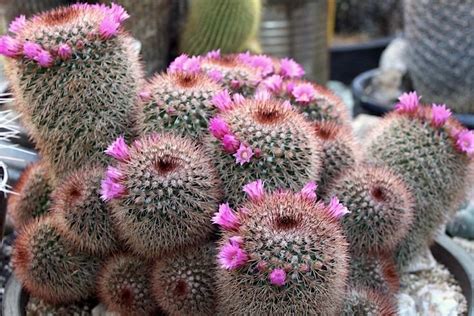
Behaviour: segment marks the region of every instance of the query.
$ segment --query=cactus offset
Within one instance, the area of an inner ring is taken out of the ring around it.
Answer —
[[[195,248],[189,249],[184,252],[157,261],[153,270],[153,294],[156,300],[162,309],[170,315],[214,315],[216,310],[215,275],[216,271],[215,260],[216,253],[214,244],[210,243]]]
[[[398,276],[396,264],[395,263],[391,256],[377,256],[353,254],[351,257],[349,282],[351,286],[360,286],[380,293],[389,294],[393,294],[397,293],[400,287],[400,281]]]
[[[457,206],[464,197],[471,178],[472,158],[474,151],[474,134],[462,128],[460,124],[450,117],[450,112],[444,107],[435,105],[431,108],[419,105],[419,99],[415,92],[402,95],[396,111],[384,118],[381,122],[372,132],[372,136],[368,143],[367,152],[368,159],[375,163],[388,166],[402,178],[414,197],[414,219],[409,231],[397,250],[397,260],[401,269],[420,252],[420,247],[426,247],[431,241],[437,229]]]
[[[155,315],[152,313],[157,311],[157,307],[152,298],[151,293],[152,293],[149,273],[151,268],[149,263],[143,261],[143,259],[123,254],[117,254],[105,262],[100,272],[98,280],[98,289],[99,297],[109,310],[119,313],[121,315],[137,316],[148,315]]]
[[[150,133],[156,131],[171,131],[185,135],[189,135],[196,139],[201,139],[203,135],[207,133],[208,120],[215,114],[216,108],[211,102],[213,97],[222,90],[221,86],[203,74],[189,74],[185,72],[176,72],[173,73],[157,75],[146,85],[141,93],[142,99],[141,107],[144,111],[140,111],[139,128],[140,134]]]
[[[356,163],[360,158],[360,152],[356,141],[350,128],[344,125],[340,125],[331,121],[322,121],[318,122],[314,122],[313,126],[319,139],[322,141],[322,170],[318,188],[318,192],[322,195],[324,195],[330,183],[343,174],[353,168]]]
[[[392,252],[406,235],[413,220],[413,198],[405,183],[400,178],[386,168],[366,166],[357,166],[350,172],[346,174],[336,181],[328,191],[327,197],[336,195],[351,213],[342,220],[342,225],[352,250],[360,256],[369,253]]]
[[[89,253],[96,256],[103,257],[117,250],[118,246],[111,218],[110,207],[100,198],[101,182],[104,172],[104,168],[98,167],[90,167],[80,169],[69,176],[56,188],[52,195],[53,202],[51,209],[59,231],[63,237],[72,246],[79,251]]]
[[[28,299],[28,302],[25,308],[26,315],[31,316],[43,316],[47,315],[62,316],[93,316],[92,311],[95,306],[94,302],[88,301],[76,303],[72,303],[59,305],[47,303],[35,297],[30,296]]]
[[[210,138],[207,142],[208,151],[215,156],[215,163],[225,187],[226,198],[232,203],[238,203],[242,200],[241,187],[248,182],[260,178],[265,179],[267,185],[273,189],[278,188],[289,188],[298,191],[306,182],[318,179],[321,167],[321,145],[310,123],[305,121],[302,115],[287,107],[279,101],[270,100],[246,100],[221,114],[212,120],[209,128],[215,138]]]
[[[321,202],[316,202],[306,193],[291,193],[287,191],[265,194],[262,188],[254,183],[248,189],[250,200],[242,206],[237,214],[228,209],[228,205],[222,205],[214,220],[226,230],[223,235],[218,258],[221,268],[218,272],[218,295],[220,312],[224,314],[273,315],[294,315],[334,315],[342,305],[349,261],[346,241],[338,222],[339,217],[344,213],[341,205],[331,208]]]
[[[12,218],[15,228],[19,229],[32,220],[47,213],[49,210],[51,189],[49,177],[49,170],[44,163],[38,162],[28,166],[22,173],[13,190],[16,194],[10,194],[8,201],[8,213]]]
[[[221,183],[211,161],[196,143],[187,138],[177,136],[170,134],[152,134],[137,140],[129,147],[119,139],[112,145],[110,153],[119,159],[115,168],[109,168],[103,184],[103,199],[112,199],[112,215],[117,227],[118,233],[130,249],[142,256],[155,257],[199,243],[209,238],[213,229],[210,220],[222,196]],[[115,152],[117,144],[121,144],[123,150]],[[123,156],[116,156],[120,152],[124,152]]]
[[[17,110],[23,114],[22,118],[42,154],[44,160],[50,165],[55,181],[74,169],[93,162],[103,162],[106,158],[102,153],[108,143],[124,132],[131,136],[134,123],[131,118],[137,98],[137,88],[142,76],[137,54],[133,49],[132,38],[121,29],[120,23],[129,16],[117,4],[110,7],[95,5],[78,4],[68,7],[64,7],[43,13],[25,21],[24,25],[15,28],[14,37],[1,37],[15,43],[15,52],[8,51],[7,75],[16,99]]]
[[[36,220],[24,227],[15,241],[12,262],[15,274],[21,281],[23,285],[32,295],[54,304],[65,303],[86,299],[94,293],[95,287],[96,275],[99,268],[99,259],[73,250],[61,236],[51,216],[47,216]]]
[[[384,294],[360,287],[362,288],[353,288],[348,291],[342,314],[342,316],[355,316],[353,315],[362,316],[398,316],[398,309],[393,300],[388,294]]]
[[[261,0],[230,0],[224,1],[204,0],[193,0],[190,5],[188,18],[182,34],[180,46],[182,52],[194,55],[202,54],[212,50],[219,49],[224,53],[235,53],[248,49],[250,42],[256,38],[260,23],[261,7]]]

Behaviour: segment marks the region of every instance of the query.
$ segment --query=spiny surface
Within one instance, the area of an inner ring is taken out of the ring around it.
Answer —
[[[393,298],[388,295],[376,292],[363,288],[353,288],[348,291],[342,314],[344,316],[394,316],[398,315],[398,310]]]
[[[349,282],[351,286],[360,286],[380,293],[389,294],[396,294],[400,287],[400,283],[397,271],[397,268],[394,261],[391,257],[393,255],[379,256],[375,256],[367,254],[365,255],[359,255],[353,254],[351,257]]]

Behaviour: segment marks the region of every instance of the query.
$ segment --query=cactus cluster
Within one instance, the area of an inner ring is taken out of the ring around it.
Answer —
[[[144,83],[136,54],[131,49],[130,38],[120,25],[129,15],[118,5],[76,5],[13,21],[9,34],[0,38],[0,53],[9,57],[9,76],[20,113],[36,142],[43,161],[27,170],[18,186],[19,195],[11,198],[9,207],[19,229],[13,255],[15,273],[31,296],[47,304],[81,304],[81,300],[96,297],[112,311],[125,315],[167,314],[172,315],[268,315],[299,314],[322,315],[395,315],[394,301],[403,267],[429,242],[440,225],[462,199],[471,176],[474,134],[458,124],[444,105],[422,106],[416,93],[402,95],[394,113],[382,119],[363,148],[354,139],[343,103],[330,92],[302,78],[304,71],[295,61],[245,53],[225,55],[216,50],[201,56],[180,55],[167,70]]]

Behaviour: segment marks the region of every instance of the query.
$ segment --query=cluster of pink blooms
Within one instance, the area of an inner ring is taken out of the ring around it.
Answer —
[[[123,174],[116,168],[109,166],[107,169],[106,174],[101,184],[101,198],[105,201],[109,201],[113,199],[119,198],[125,194],[126,189],[121,182],[123,178]],[[129,157],[129,148],[125,141],[123,136],[119,136],[106,150],[105,153],[110,156],[120,161],[126,161]]]
[[[234,235],[220,249],[218,256],[218,262],[223,269],[234,270],[242,267],[248,262],[249,257],[244,248],[244,240],[242,236]],[[237,234],[241,224],[241,214],[245,214],[249,211],[242,208],[235,212],[227,203],[220,205],[218,212],[212,218],[213,223],[219,225],[221,229],[234,232]],[[253,202],[260,202],[265,198],[264,181],[260,180],[256,180],[244,186],[243,190],[246,194],[248,199]],[[342,205],[336,197],[332,197],[327,208],[328,215],[338,220],[349,212],[346,207]],[[317,198],[316,193],[317,185],[313,180],[303,187],[299,193],[302,197],[311,201],[316,202]],[[270,272],[269,277],[270,283],[274,285],[281,286],[285,285],[286,281],[286,272],[282,269],[275,269]]]
[[[399,102],[395,106],[396,111],[399,113],[404,113],[413,115],[417,113],[421,106],[420,103],[421,96],[418,96],[414,90],[413,92],[403,93],[399,98]],[[451,134],[454,138],[456,143],[456,147],[461,151],[470,155],[474,153],[474,133],[466,129],[456,130],[451,131]],[[440,105],[432,104],[431,111],[431,121],[432,125],[439,128],[444,126],[453,113],[448,109],[445,104]]]
[[[15,37],[7,35],[3,35],[0,39],[0,54],[12,58],[20,58],[24,56],[25,58],[36,62],[42,67],[52,67],[55,56],[63,60],[69,59],[72,54],[72,48],[66,43],[61,43],[54,49],[50,51],[43,48],[40,44],[30,41],[26,41],[22,42]],[[72,6],[73,8],[90,9],[96,9],[100,10],[104,13],[104,17],[99,26],[99,33],[102,38],[107,39],[117,35],[121,23],[126,20],[129,16],[122,6],[113,3],[110,7],[105,5],[92,5],[79,3]],[[26,17],[21,15],[11,22],[8,29],[10,33],[17,35],[23,30],[27,23]],[[77,44],[78,48],[81,45]]]

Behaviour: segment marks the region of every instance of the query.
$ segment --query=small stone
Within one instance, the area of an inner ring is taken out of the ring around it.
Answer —
[[[404,293],[401,293],[397,295],[398,303],[398,315],[401,316],[409,316],[416,315],[417,312],[416,307],[416,303],[414,299],[410,296],[409,295]]]
[[[417,309],[421,315],[440,316],[454,316],[458,315],[458,305],[459,298],[457,297],[459,294],[452,290],[448,285],[438,284],[428,284],[420,289],[416,294],[417,300]]]

